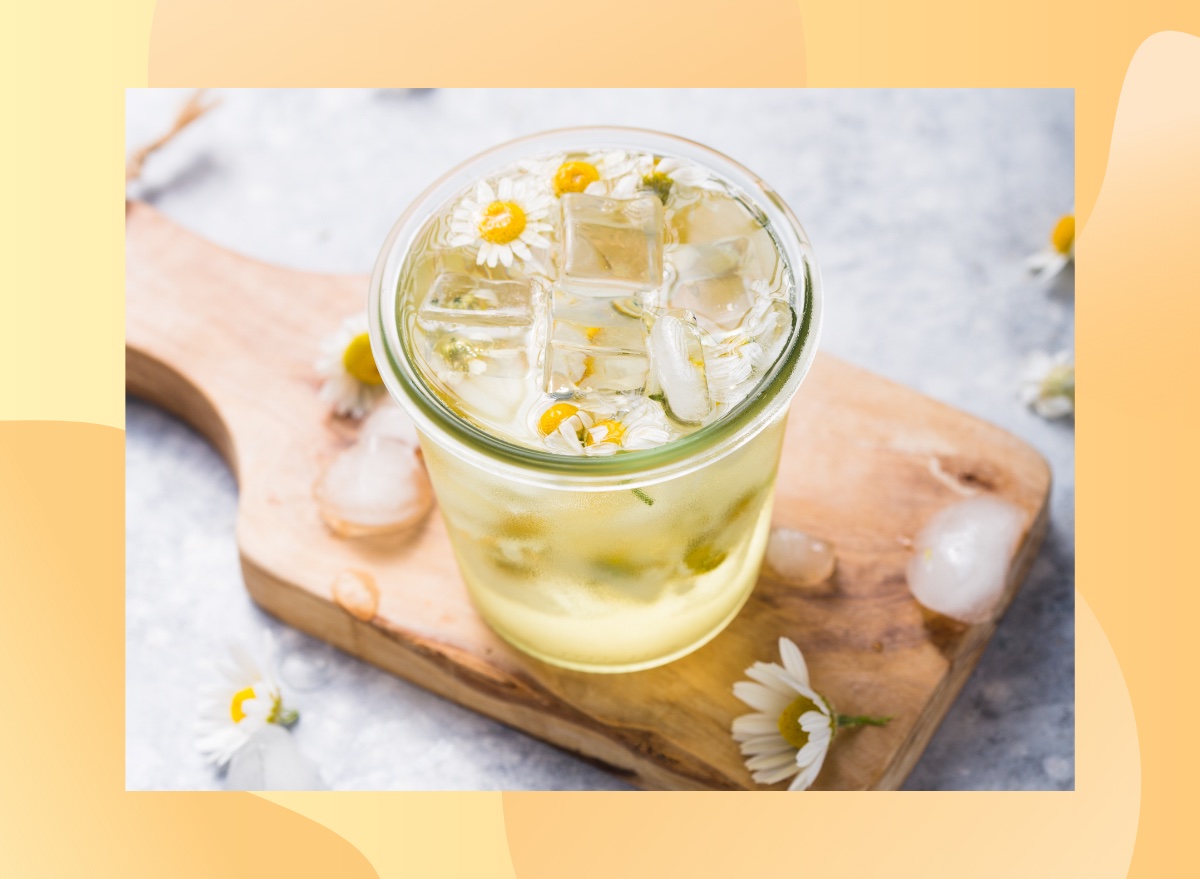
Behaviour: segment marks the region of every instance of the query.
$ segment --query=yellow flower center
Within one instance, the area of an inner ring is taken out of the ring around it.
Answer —
[[[569,403],[558,403],[548,408],[539,418],[538,427],[540,433],[545,437],[559,429],[562,423],[578,412],[578,407]]]
[[[1059,219],[1052,233],[1051,238],[1052,245],[1056,251],[1064,256],[1070,254],[1074,246],[1075,232],[1075,217],[1071,215],[1065,215]]]
[[[469,343],[454,335],[448,335],[441,338],[435,345],[435,351],[454,369],[460,371],[469,371],[471,362],[479,356],[479,352]]]
[[[568,161],[559,166],[553,177],[553,184],[556,195],[560,196],[566,193],[582,193],[591,183],[599,181],[600,175],[596,167],[589,163],[581,161]]]
[[[253,687],[247,687],[235,693],[232,699],[230,711],[232,720],[236,723],[240,723],[247,715],[243,708],[244,703],[249,699],[255,698],[255,692]],[[272,707],[267,719],[268,723],[278,723],[282,710],[282,700],[278,697],[274,697]]]
[[[604,442],[610,442],[619,444],[624,434],[625,430],[624,426],[618,421],[614,419],[604,419],[599,421],[593,426],[593,430],[602,427],[606,428],[606,432],[601,441]],[[591,445],[596,442],[592,437],[590,431],[587,440],[587,445]]]
[[[510,201],[493,201],[483,211],[483,216],[479,224],[480,235],[487,242],[500,245],[508,244],[518,239],[526,227],[526,216],[524,211],[517,203]]]
[[[808,734],[800,725],[799,720],[802,715],[810,711],[821,711],[810,698],[801,695],[788,705],[781,714],[778,723],[779,732],[787,742],[798,750],[804,747],[808,742],[809,738]]]
[[[353,338],[347,346],[342,356],[343,365],[349,374],[360,383],[368,385],[381,385],[383,382],[373,357],[368,333],[361,333]]]
[[[657,195],[665,206],[668,199],[670,191],[674,181],[667,175],[659,171],[655,171],[642,177],[642,188],[650,191]]]

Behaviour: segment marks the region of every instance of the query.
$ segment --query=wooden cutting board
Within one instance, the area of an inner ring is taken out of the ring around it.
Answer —
[[[321,340],[347,316],[365,309],[367,277],[302,273],[256,262],[203,241],[139,202],[127,204],[127,388],[189,422],[213,442],[236,472],[240,492],[237,536],[246,586],[257,603],[288,623],[437,693],[594,761],[646,789],[730,789],[755,788],[729,735],[730,720],[747,710],[730,692],[752,661],[775,660],[778,636],[790,636],[805,652],[814,684],[844,712],[894,715],[888,728],[852,730],[838,736],[815,788],[892,790],[902,784],[990,639],[996,624],[965,626],[922,610],[906,589],[907,542],[934,512],[972,492],[993,492],[1027,511],[1027,526],[1009,573],[1006,606],[1029,570],[1046,529],[1050,474],[1046,462],[1029,446],[995,427],[826,355],[819,356],[793,403],[779,476],[774,521],[832,541],[839,555],[836,576],[818,587],[798,588],[763,577],[743,611],[722,634],[691,656],[657,669],[624,675],[594,675],[558,669],[524,656],[491,633],[471,608],[436,511],[415,534],[400,540],[339,540],[321,522],[311,489],[325,463],[355,440],[355,425],[330,417],[317,396],[319,381],[313,367]],[[332,583],[348,568],[371,572],[382,592],[377,615],[368,623],[351,616],[332,601]]]

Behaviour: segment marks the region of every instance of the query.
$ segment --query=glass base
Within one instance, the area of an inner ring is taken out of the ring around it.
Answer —
[[[740,599],[724,619],[702,637],[683,647],[661,655],[633,662],[619,664],[607,663],[591,663],[569,659],[545,653],[511,635],[484,617],[490,628],[510,645],[524,653],[550,665],[571,670],[591,673],[612,674],[642,671],[668,664],[691,654],[711,641],[727,627],[742,609],[753,590],[757,577],[755,577]]]

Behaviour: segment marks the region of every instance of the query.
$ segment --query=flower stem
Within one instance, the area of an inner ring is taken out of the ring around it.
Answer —
[[[843,715],[839,714],[836,719],[838,728],[856,727],[863,726],[871,726],[882,727],[887,725],[893,717],[889,716]]]
[[[278,725],[285,728],[289,728],[295,725],[299,719],[299,712],[293,709],[283,709],[280,713],[277,721]]]

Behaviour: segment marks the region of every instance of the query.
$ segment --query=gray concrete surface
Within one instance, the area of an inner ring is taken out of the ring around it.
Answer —
[[[131,189],[180,223],[225,246],[263,260],[314,271],[367,272],[391,223],[427,182],[478,150],[520,134],[573,124],[606,123],[652,127],[688,136],[730,154],[771,182],[806,225],[821,264],[827,297],[823,349],[1003,426],[1039,448],[1053,466],[1052,530],[1043,553],[971,679],[907,783],[913,789],[1056,789],[1074,786],[1074,425],[1044,422],[1015,398],[1022,363],[1030,350],[1074,347],[1073,274],[1049,286],[1027,279],[1022,265],[1073,201],[1073,97],[1070,91],[228,91],[218,92],[223,104],[148,163],[143,180]],[[193,431],[143,403],[130,399],[127,412],[127,786],[132,789],[201,789],[221,786],[191,744],[198,694],[213,679],[210,664],[224,640],[269,627],[280,639],[303,719],[294,734],[336,789],[623,789],[623,783],[562,752],[474,714],[289,630],[255,608],[243,590],[233,541],[237,488],[221,459]],[[167,125],[185,91],[130,91],[127,104],[127,142],[141,145]]]

